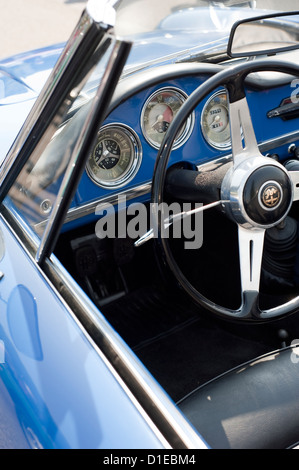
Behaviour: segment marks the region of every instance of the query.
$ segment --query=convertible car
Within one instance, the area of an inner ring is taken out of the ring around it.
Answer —
[[[0,60],[0,304],[0,448],[77,449],[157,449],[163,450],[214,449],[294,449],[299,443],[299,188],[299,14],[288,1],[196,0],[89,0],[68,42]]]

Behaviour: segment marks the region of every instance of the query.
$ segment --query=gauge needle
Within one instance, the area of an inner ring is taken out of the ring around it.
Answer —
[[[219,121],[220,121],[220,116],[218,115],[217,114],[211,124],[213,124]]]
[[[100,161],[101,161],[106,158],[109,154],[109,152],[107,149],[103,151],[101,156],[99,160]]]
[[[155,127],[156,124],[163,122],[163,118],[164,119],[162,114],[158,116],[157,117],[155,123],[151,126],[154,127]]]

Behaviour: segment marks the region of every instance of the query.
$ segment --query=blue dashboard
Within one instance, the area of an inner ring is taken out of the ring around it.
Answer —
[[[106,186],[96,181],[88,171],[84,172],[71,209],[83,207],[91,203],[108,199],[121,191],[125,192],[151,182],[158,150],[147,139],[143,126],[142,119],[144,108],[150,97],[166,89],[171,89],[181,92],[187,97],[211,75],[209,70],[205,73],[187,73],[190,68],[188,65],[187,72],[174,78],[165,79],[165,72],[163,71],[159,80],[159,73],[151,71],[143,74],[146,80],[137,79],[133,77],[129,78],[130,85],[125,84],[119,92],[105,121],[101,127],[118,125],[125,126],[134,132],[139,142],[138,155],[138,168],[128,182],[121,185]],[[246,87],[246,94],[254,128],[257,140],[263,154],[277,154],[280,161],[290,157],[288,150],[290,145],[298,139],[298,118],[292,119],[271,118],[267,116],[268,112],[280,106],[283,101],[289,99],[293,90],[288,83],[271,85],[264,87],[256,86],[254,82],[249,82]],[[190,131],[183,143],[172,151],[169,164],[171,165],[177,162],[188,162],[197,166],[209,161],[231,155],[231,148],[229,144],[222,146],[212,144],[204,133],[203,119],[207,105],[212,100],[214,95],[225,91],[220,89],[214,92],[198,105],[194,112],[192,125],[190,127]],[[209,114],[219,111],[215,107],[209,108]],[[86,223],[84,218],[80,220],[76,220],[76,224]],[[220,67],[215,66],[215,72]]]

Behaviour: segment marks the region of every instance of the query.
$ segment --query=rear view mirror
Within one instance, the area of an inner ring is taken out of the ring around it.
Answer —
[[[274,14],[242,20],[235,23],[232,28],[229,40],[227,53],[231,58],[261,55],[270,55],[299,48],[299,12],[278,14]]]

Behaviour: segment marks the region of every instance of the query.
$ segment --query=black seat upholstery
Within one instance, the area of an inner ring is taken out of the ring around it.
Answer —
[[[263,356],[236,368],[220,376],[206,384],[198,388],[178,403],[180,408],[206,441],[211,448],[222,449],[283,449],[292,447],[298,443],[299,439],[299,358],[293,346]]]

